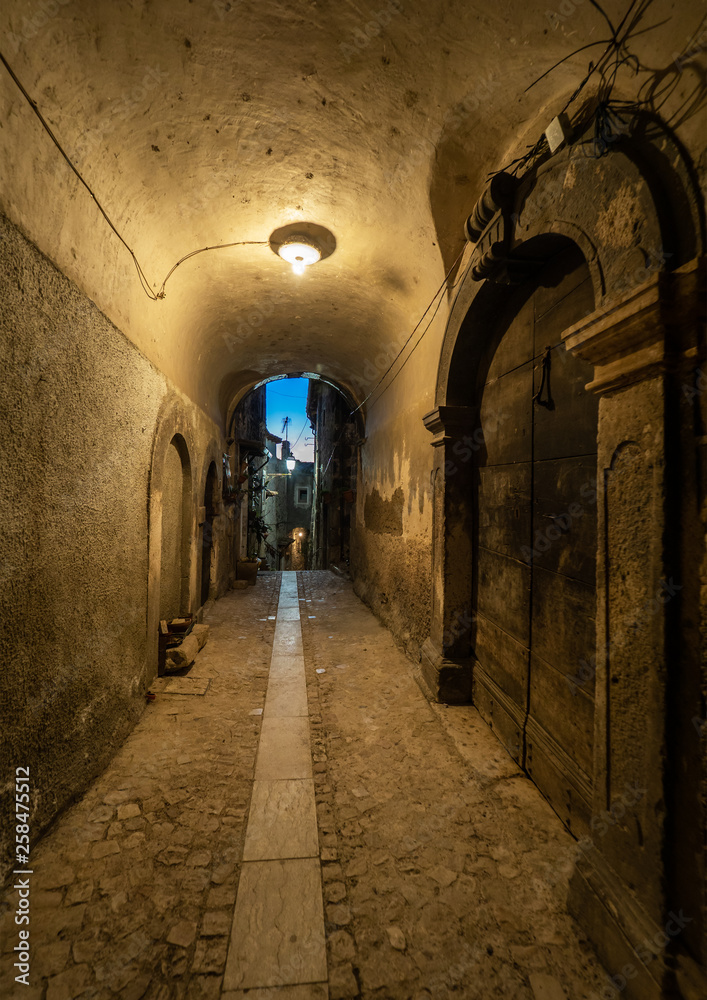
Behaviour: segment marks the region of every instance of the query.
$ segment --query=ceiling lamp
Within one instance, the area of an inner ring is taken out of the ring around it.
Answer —
[[[271,250],[282,259],[290,263],[295,274],[302,275],[307,267],[329,257],[336,248],[336,239],[328,229],[318,224],[305,221],[298,221],[278,228],[270,236],[269,243]]]
[[[298,234],[292,240],[281,245],[278,252],[280,257],[292,264],[293,273],[300,275],[304,273],[305,268],[321,260],[321,250],[308,238]]]

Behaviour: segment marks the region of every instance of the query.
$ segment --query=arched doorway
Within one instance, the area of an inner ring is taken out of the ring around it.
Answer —
[[[189,608],[189,562],[191,495],[191,467],[186,443],[180,435],[174,435],[167,449],[163,466],[159,618],[168,620],[187,612]]]
[[[201,571],[200,604],[204,605],[208,599],[211,585],[212,556],[213,546],[213,520],[216,513],[216,492],[218,485],[218,478],[215,464],[213,461],[209,467],[206,480],[204,500],[205,518],[202,527],[202,552]]]
[[[543,261],[532,281],[522,285],[495,315],[476,377],[472,401],[479,415],[472,478],[472,601],[473,701],[514,758],[525,768],[569,828],[585,830],[591,812],[594,706],[597,421],[598,399],[583,388],[592,378],[592,367],[565,351],[561,333],[594,309],[593,287],[586,262],[577,247],[565,239],[542,243]]]

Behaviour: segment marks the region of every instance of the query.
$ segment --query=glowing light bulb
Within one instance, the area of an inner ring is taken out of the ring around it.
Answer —
[[[283,259],[292,264],[293,273],[300,275],[304,273],[306,267],[320,260],[321,256],[320,250],[312,244],[298,241],[283,244],[279,249],[279,254]]]

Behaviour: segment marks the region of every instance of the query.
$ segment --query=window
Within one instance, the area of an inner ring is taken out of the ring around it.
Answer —
[[[297,503],[300,504],[305,504],[305,505],[309,503],[309,487],[299,487],[297,493]]]

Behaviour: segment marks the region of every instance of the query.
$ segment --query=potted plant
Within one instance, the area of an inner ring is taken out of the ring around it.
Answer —
[[[261,515],[251,509],[248,513],[248,531],[249,539],[254,536],[255,542],[248,557],[237,561],[237,579],[246,580],[251,587],[256,585],[258,571],[261,561],[257,554],[268,535],[270,528]],[[249,540],[249,549],[251,544]]]
[[[257,581],[257,575],[260,563],[260,559],[256,556],[251,556],[237,561],[237,579],[246,581],[251,586],[255,586]]]
[[[262,543],[269,533],[270,527],[265,521],[262,515],[257,514],[254,510],[250,510],[248,517],[248,526],[249,534],[254,534],[256,539],[256,549],[260,550]]]

